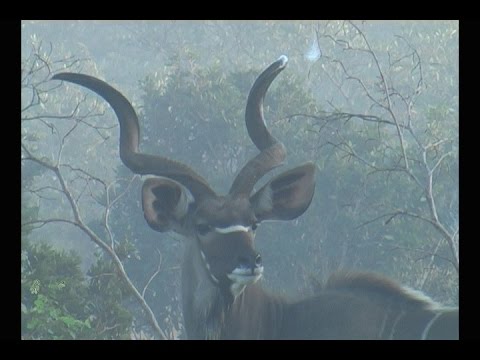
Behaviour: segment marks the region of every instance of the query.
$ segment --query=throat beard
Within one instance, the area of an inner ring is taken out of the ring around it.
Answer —
[[[230,286],[230,293],[234,300],[233,301],[240,295],[241,295],[244,290],[245,290],[246,286],[245,284],[232,283]]]

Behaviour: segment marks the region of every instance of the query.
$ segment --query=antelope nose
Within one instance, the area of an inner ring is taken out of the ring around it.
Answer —
[[[257,254],[257,255],[255,259],[255,266],[258,267],[262,266],[262,258],[260,254]]]
[[[262,266],[262,259],[260,255],[261,254],[255,254],[251,256],[239,256],[238,259],[238,264],[240,268],[254,269]]]

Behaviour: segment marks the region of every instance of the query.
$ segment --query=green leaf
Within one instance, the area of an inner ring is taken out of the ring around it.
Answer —
[[[34,302],[35,308],[35,310],[39,313],[43,313],[45,309],[45,303],[46,299],[45,296],[44,296],[40,294]]]
[[[32,330],[36,328],[39,322],[38,318],[32,318],[27,324],[27,329]]]
[[[60,313],[59,309],[55,308],[51,307],[48,313],[51,318],[55,320],[57,319]]]
[[[71,327],[73,327],[78,324],[79,321],[69,316],[63,316],[59,317],[59,321],[60,320],[70,328]]]

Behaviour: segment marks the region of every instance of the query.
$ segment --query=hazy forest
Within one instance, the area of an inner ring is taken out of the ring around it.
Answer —
[[[247,134],[244,117],[247,95],[257,75],[283,53],[290,59],[287,67],[272,85],[265,99],[265,116],[272,133],[284,143],[288,151],[286,163],[275,173],[312,160],[316,166],[316,191],[310,208],[294,221],[263,223],[256,233],[256,248],[262,254],[265,270],[261,283],[272,292],[293,299],[311,294],[336,270],[362,270],[382,273],[447,305],[458,305],[459,277],[459,158],[458,21],[23,21],[21,45],[21,219],[21,339],[185,339],[180,292],[180,267],[183,260],[183,239],[172,233],[155,232],[144,221],[140,193],[142,179],[123,165],[118,154],[119,133],[116,115],[102,98],[80,86],[49,79],[62,71],[85,73],[103,79],[123,93],[132,103],[140,119],[142,152],[167,156],[190,165],[220,191],[226,192],[237,172],[257,151]]]

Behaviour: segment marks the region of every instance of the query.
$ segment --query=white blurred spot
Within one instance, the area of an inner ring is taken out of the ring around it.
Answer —
[[[307,51],[305,55],[306,60],[313,62],[317,61],[321,56],[322,55],[321,52],[320,48],[319,48],[317,40],[314,38],[309,49]]]

